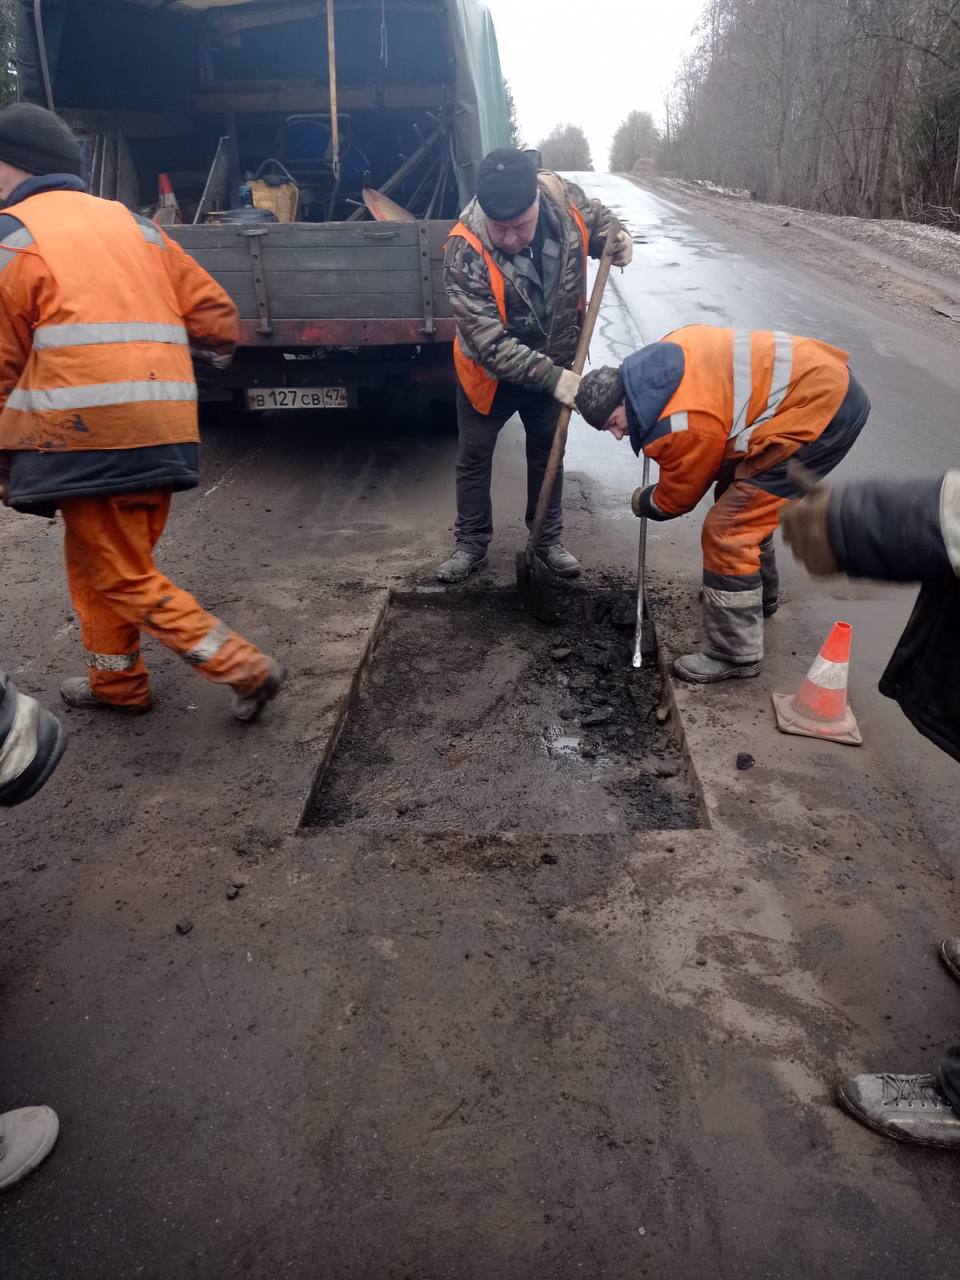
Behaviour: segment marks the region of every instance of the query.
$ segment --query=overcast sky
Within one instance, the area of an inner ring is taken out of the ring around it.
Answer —
[[[580,124],[588,136],[597,170],[605,169],[612,135],[620,121],[633,109],[648,109],[661,124],[664,94],[671,84],[683,56],[691,44],[691,33],[703,8],[705,0],[485,0],[496,24],[502,68],[514,91],[524,142],[532,147],[560,121]]]

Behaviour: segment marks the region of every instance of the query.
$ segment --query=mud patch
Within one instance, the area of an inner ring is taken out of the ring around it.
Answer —
[[[631,671],[632,601],[626,593],[572,594],[564,622],[548,629],[524,614],[514,591],[476,592],[395,598],[380,635],[367,677],[355,698],[332,760],[322,769],[305,816],[305,825],[434,831],[584,834],[692,828],[702,825],[694,789],[671,726],[657,723],[663,689],[655,664],[639,672]]]

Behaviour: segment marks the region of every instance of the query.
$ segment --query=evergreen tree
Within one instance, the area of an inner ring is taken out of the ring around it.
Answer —
[[[564,171],[592,171],[594,167],[588,141],[580,126],[564,123],[556,126],[547,137],[541,140],[538,147],[545,168]]]

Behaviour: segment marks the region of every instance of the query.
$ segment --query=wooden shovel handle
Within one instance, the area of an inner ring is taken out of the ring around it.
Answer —
[[[621,228],[617,221],[613,220],[608,230],[596,278],[591,294],[572,367],[574,372],[581,374],[585,366],[613,259],[614,245]],[[564,453],[572,410],[564,405],[559,415],[530,533],[528,545],[532,551],[537,545]]]

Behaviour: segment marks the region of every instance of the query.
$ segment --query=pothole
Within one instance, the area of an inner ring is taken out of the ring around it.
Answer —
[[[334,756],[319,774],[304,820],[306,826],[435,831],[587,834],[701,827],[695,790],[673,730],[656,717],[663,693],[660,673],[653,664],[636,673],[630,668],[634,604],[626,592],[571,593],[563,622],[546,628],[524,613],[515,591],[481,591],[393,598],[368,671],[351,705]]]

